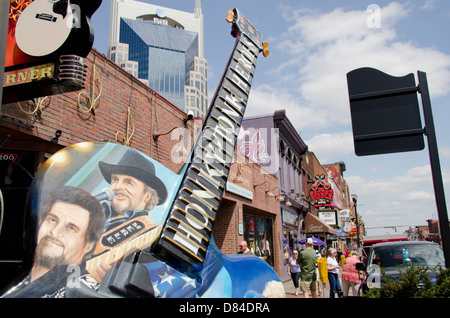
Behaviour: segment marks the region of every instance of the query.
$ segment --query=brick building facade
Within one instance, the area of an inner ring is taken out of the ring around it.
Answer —
[[[280,235],[281,221],[279,211],[279,203],[270,191],[278,186],[278,179],[272,174],[267,173],[260,165],[245,158],[245,162],[236,159],[232,165],[227,185],[227,189],[224,194],[213,232],[214,239],[218,247],[226,254],[238,254],[238,246],[240,242],[245,240],[256,256],[261,257],[272,266],[281,278],[282,258]]]

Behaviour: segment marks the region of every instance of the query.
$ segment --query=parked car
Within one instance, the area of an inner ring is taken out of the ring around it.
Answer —
[[[400,270],[404,270],[409,265],[413,264],[416,266],[427,267],[431,281],[435,281],[435,275],[440,268],[445,269],[445,261],[442,247],[436,243],[423,241],[401,241],[397,242],[379,243],[372,246],[368,255],[366,266],[367,275],[365,287],[371,288],[378,287],[381,282],[381,269],[387,275],[394,278],[399,276]]]

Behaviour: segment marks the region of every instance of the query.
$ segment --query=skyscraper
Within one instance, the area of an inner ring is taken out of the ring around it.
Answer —
[[[130,67],[138,67],[138,77],[156,91],[188,114],[191,110],[195,116],[203,117],[207,108],[207,62],[204,56],[204,47],[203,16],[201,8],[201,0],[195,0],[194,14],[131,0],[111,0],[110,29],[110,34],[108,56],[118,64]],[[134,70],[126,68],[130,73]],[[125,63],[131,60],[135,63]]]

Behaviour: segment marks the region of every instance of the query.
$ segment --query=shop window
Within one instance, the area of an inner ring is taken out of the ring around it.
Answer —
[[[269,265],[274,266],[273,253],[273,219],[269,217],[263,217],[255,215],[244,215],[244,239],[247,243],[249,248],[253,251],[255,255],[265,260]]]

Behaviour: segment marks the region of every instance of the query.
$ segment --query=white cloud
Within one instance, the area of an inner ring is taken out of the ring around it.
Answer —
[[[398,175],[388,178],[383,178],[368,180],[366,178],[359,176],[350,176],[346,178],[349,185],[354,189],[358,189],[358,193],[368,196],[381,195],[388,195],[392,198],[393,196],[397,199],[406,192],[417,192],[422,190],[420,189],[428,189],[424,192],[430,193],[429,190],[432,186],[430,178],[431,176],[431,169],[429,165],[411,168],[403,175]]]
[[[448,147],[441,147],[443,148],[439,148],[439,154],[440,158],[450,158],[450,148]]]
[[[401,76],[421,70],[427,73],[430,93],[434,98],[448,94],[450,90],[450,57],[432,48],[420,48],[409,42],[399,41],[395,26],[410,15],[410,10],[407,5],[394,2],[380,9],[380,28],[368,28],[367,21],[370,13],[365,10],[355,11],[345,11],[339,8],[327,13],[285,7],[286,12],[285,17],[292,25],[281,37],[277,46],[283,48],[283,52],[287,57],[274,72],[285,74],[286,82],[274,83],[273,87],[282,86],[281,92],[272,87],[272,92],[283,100],[284,105],[295,105],[298,114],[308,114],[317,127],[326,127],[330,125],[349,125],[350,119],[346,74],[350,71],[362,67],[372,67],[394,76]],[[302,129],[309,124],[304,121],[298,122]],[[292,70],[297,73],[293,76],[286,76],[286,72],[292,74]],[[289,93],[285,94],[286,87],[291,87]]]
[[[339,157],[354,152],[353,143],[353,136],[352,132],[341,132],[343,133],[327,134],[329,133],[321,134],[317,135],[310,139],[305,141],[308,146],[309,151],[314,152],[316,156],[320,162],[324,163],[328,162],[330,158],[335,157],[339,158]]]
[[[323,114],[312,108],[301,104],[299,99],[295,96],[295,92],[285,87],[283,88],[279,88],[268,85],[260,85],[252,88],[249,98],[245,116],[249,116],[273,114],[275,110],[284,109],[289,119],[298,130],[308,129],[318,125],[323,126],[327,124]]]
[[[436,2],[438,0],[426,0],[424,4],[420,8],[420,9],[425,10],[431,10],[435,8]]]
[[[418,225],[425,224],[427,219],[431,218],[436,212],[434,190],[430,178],[431,171],[429,165],[410,168],[404,175],[398,175],[388,178],[381,178],[372,180],[359,176],[351,177],[347,177],[346,180],[349,186],[354,192],[358,194],[358,203],[362,205],[360,209],[361,214],[368,227],[373,227],[393,225]]]
[[[426,191],[413,191],[409,192],[407,192],[401,196],[405,200],[433,200],[434,198],[433,194]]]

